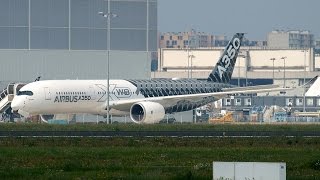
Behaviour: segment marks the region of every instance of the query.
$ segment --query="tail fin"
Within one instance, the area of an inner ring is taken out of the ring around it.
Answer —
[[[236,33],[227,45],[222,55],[213,70],[210,74],[207,80],[208,81],[224,83],[228,83],[230,82],[233,71],[238,54],[242,41],[244,34],[245,33]]]

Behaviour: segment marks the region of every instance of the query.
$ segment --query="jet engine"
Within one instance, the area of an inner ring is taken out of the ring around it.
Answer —
[[[135,123],[142,124],[150,124],[157,123],[163,119],[165,115],[165,111],[164,107],[160,104],[155,102],[151,102],[145,101],[147,102],[139,102],[132,105],[130,109],[130,117]]]

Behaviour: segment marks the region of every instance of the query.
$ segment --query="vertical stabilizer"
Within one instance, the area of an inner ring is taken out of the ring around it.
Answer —
[[[213,70],[210,74],[207,80],[208,81],[223,83],[229,83],[231,79],[234,68],[236,61],[240,48],[244,34],[245,33],[236,33],[227,45],[223,53]]]

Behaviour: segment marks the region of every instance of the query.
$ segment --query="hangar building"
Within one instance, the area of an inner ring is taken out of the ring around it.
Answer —
[[[1,0],[0,3],[0,76],[1,86],[6,85],[10,82],[27,82],[32,81],[38,76],[42,76],[42,79],[106,79],[107,61],[107,50],[110,50],[110,78],[150,78],[151,54],[157,51],[157,0]],[[98,12],[112,13],[113,15],[109,16],[111,25],[107,27],[107,19],[98,14]],[[107,31],[110,30],[110,47],[107,47]]]
[[[287,86],[297,86],[301,85],[308,80],[319,74],[320,64],[320,56],[314,52],[314,48],[302,49],[271,49],[252,47],[242,47],[236,63],[233,74],[234,82],[235,85],[245,86],[246,85],[268,84],[272,83],[277,84],[284,84]],[[152,73],[152,78],[191,78],[206,79],[219,58],[224,48],[199,48],[195,49],[163,48],[159,50],[158,71]]]

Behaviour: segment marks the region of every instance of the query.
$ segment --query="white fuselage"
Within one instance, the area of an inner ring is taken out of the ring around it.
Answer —
[[[107,99],[107,80],[51,80],[49,81],[40,81],[31,83],[26,85],[19,90],[22,92],[27,91],[31,91],[34,95],[16,95],[11,105],[13,109],[21,109],[31,114],[36,114],[75,113],[105,114],[107,110],[105,110]],[[143,98],[143,95],[134,93],[138,89],[126,80],[109,80],[110,85],[109,92],[110,93],[109,100],[110,104],[114,104],[116,101],[128,99]],[[128,114],[130,112],[118,111],[111,108],[110,113],[116,115]]]
[[[31,115],[44,114],[82,113],[107,115],[107,104],[108,100],[107,93],[107,80],[48,80],[30,83],[22,87],[17,94],[11,104],[12,110],[18,110],[22,112],[26,112]],[[217,92],[228,85],[220,83],[214,83],[206,81],[188,80],[109,80],[109,95],[110,114],[117,116],[130,114],[130,109],[134,103],[146,101],[151,101],[160,103],[164,108],[166,113],[171,113],[191,110],[204,105],[215,100],[213,97],[204,97],[182,98],[183,95],[197,94]],[[166,98],[168,97],[175,97],[173,98]]]

